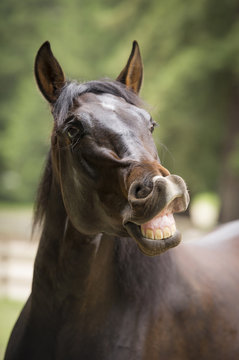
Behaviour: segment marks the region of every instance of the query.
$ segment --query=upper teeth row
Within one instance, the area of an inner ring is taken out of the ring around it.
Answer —
[[[176,230],[176,227],[174,223],[171,227],[165,227],[162,229],[155,229],[157,230],[150,229],[146,229],[146,231],[144,230],[142,226],[141,227],[141,232],[144,237],[155,240],[159,240],[167,238],[175,234]]]

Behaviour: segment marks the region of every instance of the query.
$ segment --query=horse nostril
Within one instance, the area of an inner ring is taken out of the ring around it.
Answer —
[[[131,194],[132,194],[134,198],[138,199],[142,199],[146,197],[151,193],[152,189],[152,183],[151,186],[141,183],[135,183],[133,187],[131,189]]]
[[[138,185],[135,190],[135,197],[137,198],[141,198],[142,196],[142,192],[143,190],[141,186],[139,185]]]

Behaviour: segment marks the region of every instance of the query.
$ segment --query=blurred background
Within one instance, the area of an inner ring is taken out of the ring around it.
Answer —
[[[187,217],[180,218],[179,223],[188,238],[208,231],[220,222],[225,222],[239,218],[239,0],[233,0],[124,0],[120,1],[114,0],[1,0],[0,5],[0,198],[0,359],[3,355],[9,332],[23,303],[29,294],[32,271],[32,264],[38,242],[30,242],[30,232],[32,205],[49,144],[52,121],[48,107],[37,89],[33,74],[34,57],[41,44],[48,39],[51,43],[53,52],[63,68],[68,78],[84,81],[106,77],[116,78],[128,59],[133,39],[139,42],[144,64],[144,82],[141,96],[149,106],[154,119],[159,125],[155,131],[154,136],[162,163],[172,172],[182,176],[188,184],[192,201]]]

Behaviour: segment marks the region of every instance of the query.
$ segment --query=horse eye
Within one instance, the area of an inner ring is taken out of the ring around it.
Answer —
[[[80,130],[76,127],[71,126],[71,128],[70,126],[67,130],[67,134],[70,139],[72,139],[76,136],[78,135]]]
[[[154,129],[157,125],[158,124],[154,121],[151,123],[150,132],[153,133]]]
[[[150,128],[150,132],[153,133],[155,126],[155,124],[152,124]]]

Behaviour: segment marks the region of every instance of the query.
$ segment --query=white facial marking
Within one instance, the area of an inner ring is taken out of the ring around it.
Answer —
[[[151,116],[150,115],[146,110],[142,109],[140,109],[140,111],[147,120],[150,120]]]
[[[113,103],[109,103],[103,102],[101,104],[104,108],[114,111],[115,109],[115,105],[114,107]]]

